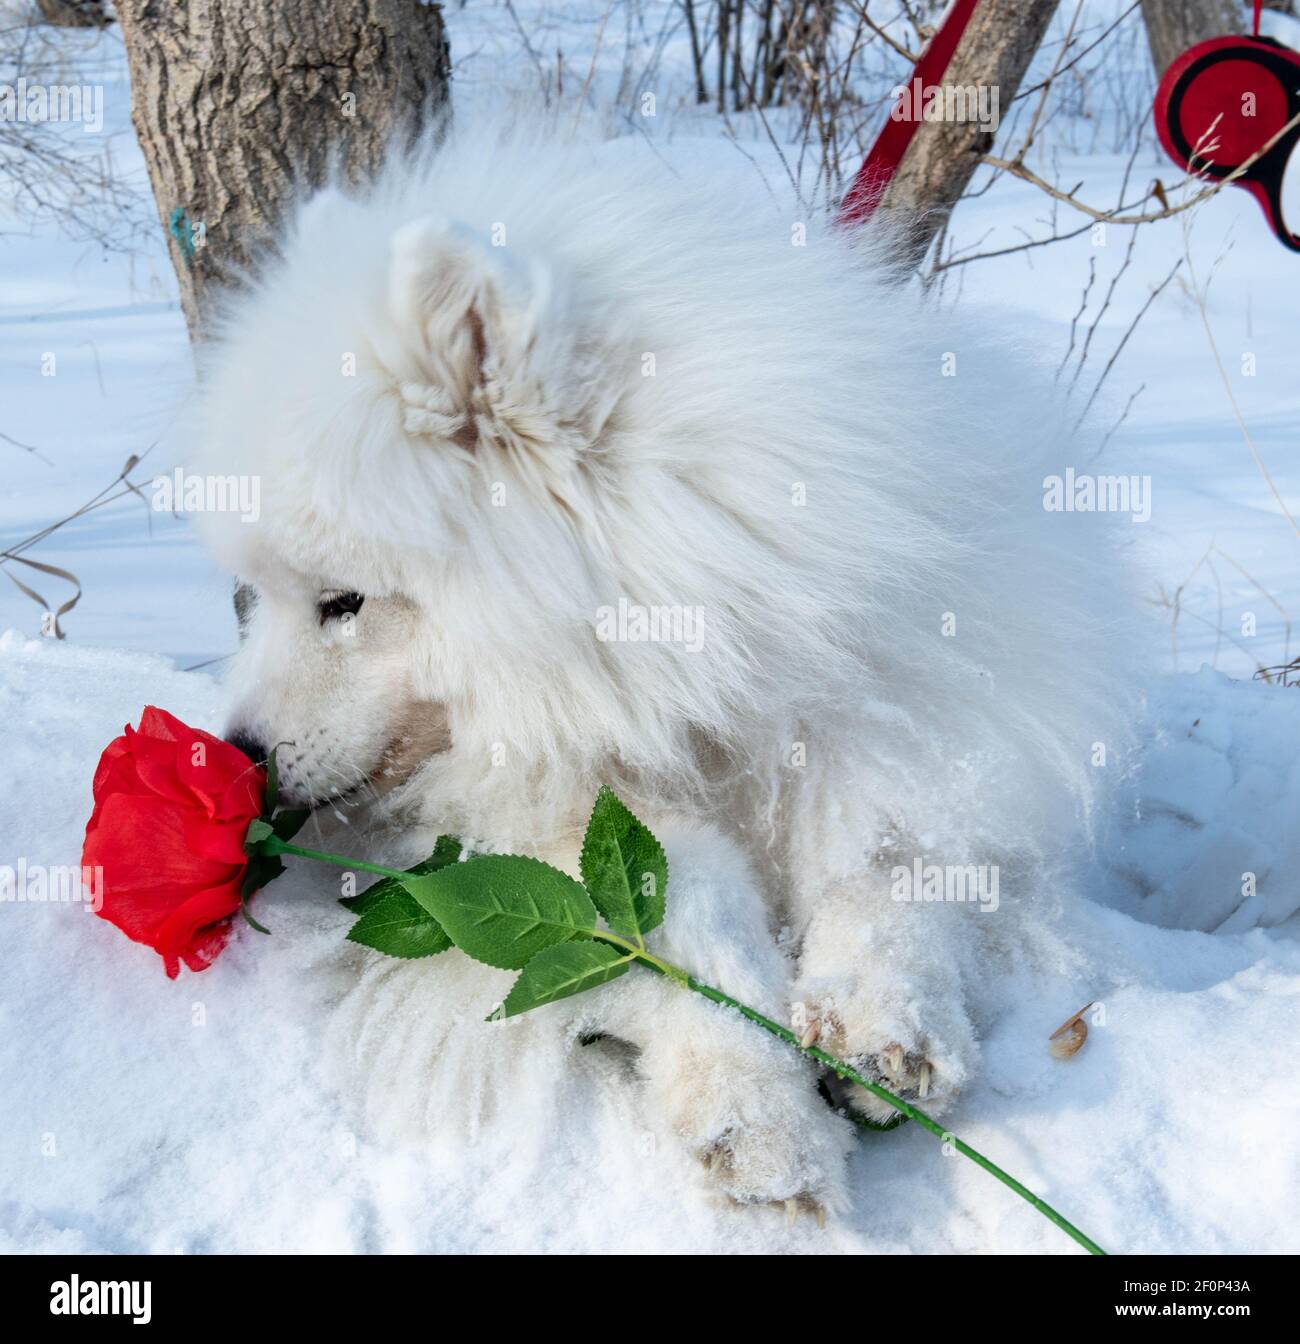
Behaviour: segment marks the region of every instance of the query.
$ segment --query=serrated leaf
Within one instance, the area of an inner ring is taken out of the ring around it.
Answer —
[[[394,891],[406,891],[397,877],[385,877],[357,895],[339,899],[339,903],[356,915],[362,916]],[[456,836],[445,835],[438,838],[432,855],[406,871],[412,875],[424,875],[458,861],[461,853],[461,843]]]
[[[394,883],[395,888],[372,905],[357,921],[347,935],[349,940],[395,957],[410,959],[434,955],[451,948],[451,940],[435,919],[408,893]]]
[[[515,982],[501,1007],[492,1017],[511,1017],[536,1007],[563,999],[613,980],[627,971],[631,960],[628,955],[607,944],[594,941],[562,943],[543,950],[529,961]]]
[[[585,835],[580,862],[584,882],[599,911],[616,933],[629,938],[640,938],[661,924],[665,916],[668,864],[662,846],[646,826],[640,822],[610,789],[600,788]]]
[[[362,892],[350,897],[338,898],[338,903],[346,908],[354,915],[359,917],[367,913],[378,905],[390,889],[387,883],[392,882],[396,885],[396,879],[383,878]]]
[[[557,869],[538,860],[521,856],[482,854],[427,875],[402,878],[402,884],[444,928],[458,948],[476,960],[501,968],[520,969],[545,948],[573,939],[589,937],[595,928],[597,911],[581,884]]]

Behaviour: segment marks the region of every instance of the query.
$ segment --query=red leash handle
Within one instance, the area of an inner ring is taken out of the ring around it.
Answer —
[[[1300,124],[1291,125],[1300,114],[1300,54],[1269,38],[1233,35],[1203,41],[1179,56],[1161,78],[1152,112],[1161,145],[1180,169],[1202,179],[1226,181],[1249,192],[1257,200],[1275,236],[1289,249],[1300,253],[1300,234],[1291,231],[1284,220],[1283,189],[1288,162],[1300,143]]]
[[[919,81],[923,89],[938,84],[942,79],[979,0],[954,0],[915,64],[910,84],[902,89],[886,122],[841,204],[838,219],[842,226],[853,227],[861,224],[873,213],[899,166],[920,123],[919,117],[900,115],[912,87]]]

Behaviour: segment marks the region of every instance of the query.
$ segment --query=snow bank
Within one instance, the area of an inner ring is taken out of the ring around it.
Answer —
[[[386,1148],[382,1135],[355,1131],[320,1075],[320,1041],[343,975],[337,953],[348,919],[305,867],[268,891],[259,908],[272,937],[242,927],[213,969],[167,982],[157,957],[75,905],[0,904],[0,1061],[10,1138],[0,1149],[0,1251],[516,1251],[1071,1252],[1073,1243],[986,1175],[914,1127],[863,1138],[854,1157],[855,1211],[819,1232],[809,1221],[790,1229],[777,1211],[720,1207],[702,1192],[688,1160],[645,1141],[635,1088],[606,1061],[578,1048],[561,1069],[549,1055],[511,1082],[512,1107],[471,1144],[450,1141],[427,1152]],[[1294,1125],[1300,1082],[1290,1060],[1300,1014],[1300,945],[1284,930],[1211,935],[1154,928],[1117,911],[1079,905],[1045,971],[1007,976],[999,1014],[985,1026],[984,1074],[952,1117],[953,1127],[1113,1251],[1296,1251],[1300,1169]],[[76,863],[94,764],[103,745],[150,700],[207,729],[220,727],[220,686],[158,658],[34,642],[12,634],[0,638],[0,826],[6,863]],[[1207,749],[1232,762],[1286,752],[1284,695],[1201,676],[1170,683],[1168,704],[1199,705]],[[1233,808],[1244,834],[1286,835],[1256,811],[1259,791],[1212,772],[1197,804],[1224,827]],[[1047,1034],[1087,1001],[1096,1001],[1089,1042],[1065,1063],[1047,1054]],[[1195,861],[1169,832],[1168,872]]]
[[[1229,932],[1279,924],[1300,910],[1300,827],[1297,823],[1297,800],[1300,796],[1300,689],[1255,681],[1242,683],[1203,667],[1197,675],[1166,679],[1153,700],[1151,725],[1136,774],[1125,783],[1118,801],[1116,833],[1107,847],[1107,860],[1118,881],[1110,885],[1110,903],[1143,920],[1163,926]]]

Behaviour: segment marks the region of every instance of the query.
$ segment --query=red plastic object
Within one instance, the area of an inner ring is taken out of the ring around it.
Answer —
[[[919,126],[917,117],[895,118],[892,114],[878,135],[867,157],[841,203],[838,219],[841,226],[856,227],[870,217],[891,181]],[[924,88],[940,84],[979,0],[952,0],[917,62],[910,78],[894,107],[898,107],[913,83],[919,80]]]
[[[1227,36],[1198,43],[1173,62],[1159,83],[1153,110],[1161,145],[1180,168],[1214,180],[1224,180],[1274,137],[1279,138],[1232,183],[1247,190],[1258,201],[1276,237],[1289,249],[1300,252],[1300,236],[1288,229],[1282,214],[1282,184],[1287,163],[1300,135],[1300,123],[1284,130],[1300,113],[1300,54],[1268,38],[1256,36]]]

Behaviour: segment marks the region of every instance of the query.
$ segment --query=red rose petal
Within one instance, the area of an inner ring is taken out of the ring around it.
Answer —
[[[240,881],[192,893],[168,914],[158,929],[153,945],[166,958],[173,955],[180,956],[190,965],[189,957],[197,955],[200,949],[210,945],[209,928],[235,913],[241,908]],[[217,955],[214,950],[209,962]]]

